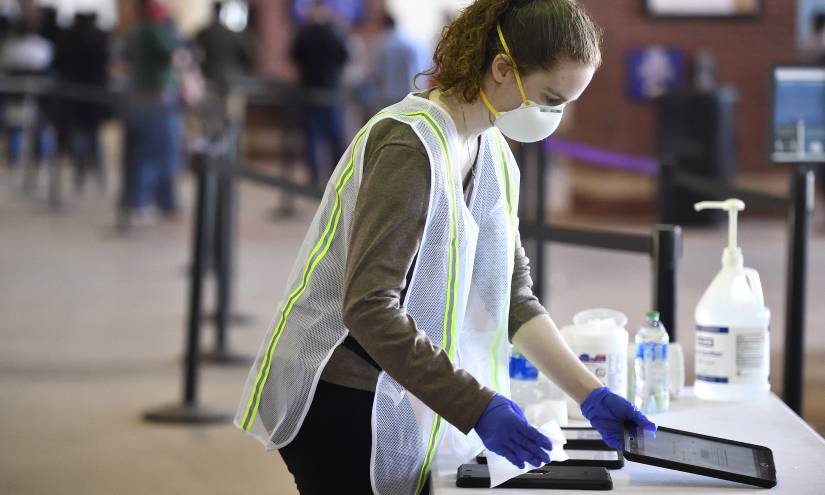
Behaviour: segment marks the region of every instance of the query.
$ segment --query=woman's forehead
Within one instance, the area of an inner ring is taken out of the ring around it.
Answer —
[[[595,70],[594,66],[571,61],[561,61],[549,70],[538,70],[531,73],[525,80],[526,89],[543,92],[548,91],[567,101],[576,100],[584,91],[592,78]]]

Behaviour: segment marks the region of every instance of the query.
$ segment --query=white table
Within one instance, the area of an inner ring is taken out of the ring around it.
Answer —
[[[694,397],[692,390],[688,389],[684,397],[672,402],[670,412],[650,417],[653,421],[660,425],[767,446],[772,449],[777,470],[778,485],[770,491],[736,483],[644,465],[627,461],[622,469],[610,471],[614,484],[613,493],[644,493],[669,495],[684,494],[734,494],[757,493],[762,494],[825,495],[825,441],[775,395],[757,401],[730,403],[702,401]],[[456,471],[445,467],[449,459],[437,458],[432,472],[431,495],[470,495],[480,493],[490,493],[491,489],[469,489],[455,487]],[[538,490],[512,489],[496,489],[504,495],[535,495]],[[584,493],[580,491],[553,490],[552,493]]]

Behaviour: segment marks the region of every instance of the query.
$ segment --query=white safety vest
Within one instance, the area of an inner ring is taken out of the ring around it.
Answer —
[[[447,113],[433,102],[412,94],[382,111],[362,128],[338,163],[308,232],[288,282],[285,295],[249,375],[234,424],[261,440],[268,450],[279,449],[294,440],[310,407],[319,378],[334,349],[349,335],[341,314],[347,252],[353,223],[353,213],[363,173],[364,152],[371,128],[382,119],[391,118],[409,125],[425,145],[431,166],[430,201],[423,237],[403,305],[434,345],[443,348],[455,365],[471,373],[481,384],[509,396],[507,324],[514,256],[520,174],[505,139],[495,127],[482,134],[470,206],[465,203],[460,166],[451,159],[460,152],[455,125]],[[437,450],[446,434],[453,451],[468,458],[482,447],[476,433],[464,436],[383,371],[378,378],[372,416],[371,482],[376,495],[417,495],[425,482]],[[371,166],[394,166],[376,163]]]

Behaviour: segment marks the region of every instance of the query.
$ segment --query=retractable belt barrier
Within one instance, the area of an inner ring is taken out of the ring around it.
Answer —
[[[534,145],[519,146],[519,161],[523,167],[534,166],[537,176],[535,183],[535,210],[531,219],[522,221],[520,229],[525,239],[535,241],[539,247],[533,257],[534,290],[540,298],[543,293],[543,274],[546,262],[543,246],[548,241],[577,246],[642,254],[652,257],[653,305],[659,309],[672,340],[676,340],[676,302],[678,267],[682,241],[681,227],[666,222],[671,206],[662,192],[674,185],[720,199],[734,196],[774,211],[787,211],[789,220],[789,242],[786,296],[786,336],[784,386],[785,401],[797,412],[801,411],[807,245],[810,213],[813,207],[812,173],[803,167],[793,176],[789,196],[784,198],[720,184],[680,172],[670,165],[651,158],[614,152],[556,138]],[[190,275],[186,346],[182,403],[145,413],[146,420],[197,423],[228,420],[231,416],[199,405],[197,399],[200,325],[203,319],[203,276],[209,263],[210,247],[217,252],[215,269],[217,277],[216,346],[214,362],[249,361],[244,358],[235,359],[226,350],[226,329],[231,318],[230,312],[235,229],[235,180],[239,178],[299,196],[318,199],[324,194],[320,189],[266,173],[259,168],[239,163],[237,146],[241,130],[237,125],[223,128],[221,134],[210,140],[202,140],[189,149],[192,168],[197,177],[197,192],[193,214],[192,261]],[[544,222],[546,200],[544,186],[548,153],[563,155],[598,166],[649,175],[658,174],[661,223],[648,235],[555,226]],[[23,96],[36,104],[36,97],[47,96],[61,99],[115,104],[135,95],[123,89],[92,87],[40,77],[0,76],[0,95]],[[242,92],[247,102],[293,106],[298,102],[329,105],[341,102],[344,94],[323,91],[307,92],[288,84],[249,78],[244,81]]]

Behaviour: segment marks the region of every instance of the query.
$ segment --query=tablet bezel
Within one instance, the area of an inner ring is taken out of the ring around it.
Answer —
[[[626,460],[636,462],[726,480],[766,488],[771,488],[777,485],[775,464],[771,450],[764,446],[747,443],[665,427],[659,427],[657,430],[719,443],[743,447],[758,451],[765,455],[765,459],[769,461],[769,465],[762,468],[769,470],[770,479],[749,476],[716,469],[703,467],[685,463],[658,458],[640,454],[627,450],[630,440],[629,433],[633,432],[638,435],[638,430],[635,424],[629,427],[625,425],[623,436],[623,453]]]
[[[495,488],[551,489],[558,490],[594,490],[607,491],[613,489],[613,483],[610,473],[604,467],[589,467],[555,466],[546,465],[508,480]],[[490,488],[489,467],[482,464],[461,464],[457,471],[456,486],[460,488]]]

